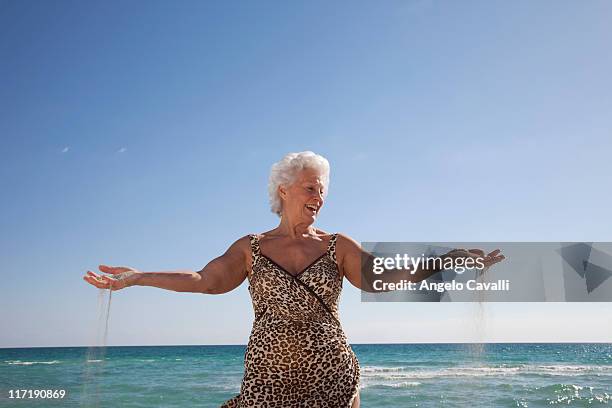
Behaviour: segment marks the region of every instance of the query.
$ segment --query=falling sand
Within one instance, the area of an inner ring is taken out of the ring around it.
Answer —
[[[474,311],[470,324],[473,328],[472,332],[475,338],[475,342],[468,344],[468,352],[474,363],[481,364],[485,349],[486,318],[485,299],[486,296],[484,291],[475,291],[475,298],[472,303]],[[475,278],[477,282],[487,282],[488,278],[486,273],[489,268],[485,268],[482,272],[476,272],[476,276]]]
[[[103,374],[107,343],[111,303],[112,297],[112,290],[100,289],[98,293],[96,336],[93,342],[94,346],[90,346],[87,351],[84,363],[83,383],[80,402],[80,406],[85,407],[100,407],[100,379]],[[106,304],[106,293],[108,293],[108,301]]]

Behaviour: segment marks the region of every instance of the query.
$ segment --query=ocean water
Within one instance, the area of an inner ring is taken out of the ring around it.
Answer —
[[[361,398],[363,407],[533,407],[568,406],[587,407],[612,405],[612,344],[402,344],[352,345],[362,368]],[[41,406],[126,407],[215,407],[239,392],[245,346],[156,346],[150,347],[65,348],[40,348],[0,349],[0,406],[31,407]],[[35,399],[10,399],[9,390],[36,389],[65,390],[66,396],[63,400]]]

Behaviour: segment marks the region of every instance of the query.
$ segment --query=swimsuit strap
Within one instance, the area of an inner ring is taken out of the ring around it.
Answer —
[[[336,233],[331,235],[330,241],[328,245],[327,252],[335,263],[337,263],[336,256],[336,245],[337,235]]]
[[[250,234],[249,236],[252,255],[252,265],[254,266],[257,262],[259,259],[261,255],[258,236],[255,234]]]

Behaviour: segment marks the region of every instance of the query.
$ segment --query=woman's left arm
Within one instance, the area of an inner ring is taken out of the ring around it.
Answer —
[[[338,267],[343,276],[347,278],[352,285],[364,291],[375,293],[386,292],[390,290],[380,290],[374,289],[374,282],[381,279],[381,275],[375,274],[374,269],[375,257],[361,248],[360,244],[344,234],[338,234],[336,246],[336,252]],[[384,274],[384,282],[391,283],[397,283],[402,281],[419,282],[442,270],[434,265],[421,265],[414,271],[407,269],[385,269]],[[476,258],[481,257],[486,268],[504,259],[499,250],[494,251],[489,254],[485,255],[483,251],[476,249],[465,250],[461,249],[456,249],[442,256],[443,260],[450,258]]]

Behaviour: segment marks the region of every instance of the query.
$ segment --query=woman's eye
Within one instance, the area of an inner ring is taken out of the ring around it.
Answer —
[[[312,187],[307,187],[307,190],[310,191],[315,191],[315,187],[310,186]],[[320,194],[323,195],[323,190],[321,190],[323,189],[319,190]]]

